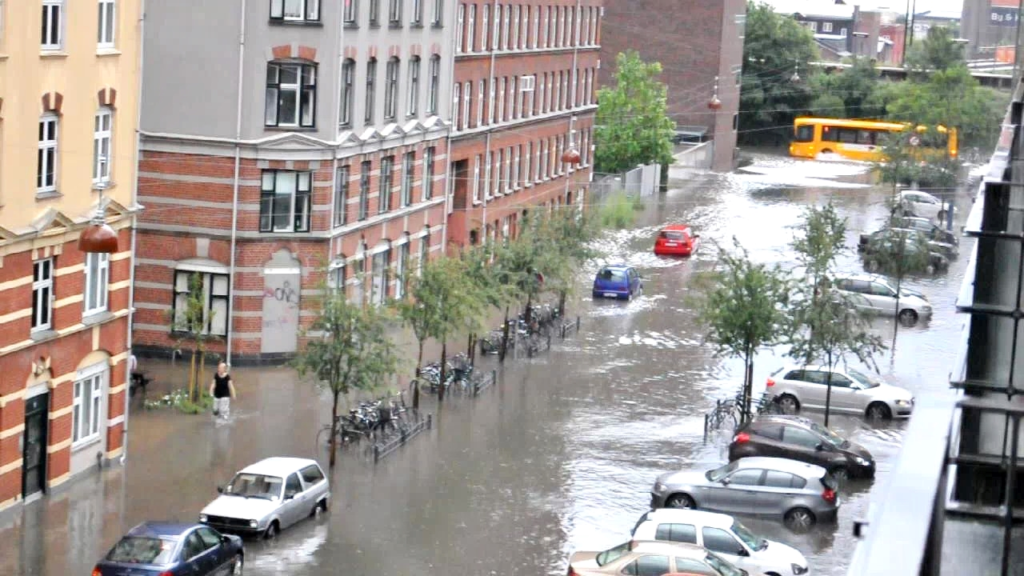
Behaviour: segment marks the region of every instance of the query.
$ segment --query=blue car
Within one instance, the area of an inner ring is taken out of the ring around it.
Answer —
[[[602,268],[597,274],[594,281],[592,294],[594,299],[609,298],[630,300],[642,290],[641,277],[635,268],[624,265],[609,265]]]
[[[201,524],[181,523],[145,522],[131,529],[108,553],[95,567],[91,576],[222,576],[242,574],[244,560],[243,541],[238,536],[223,535],[212,528]]]

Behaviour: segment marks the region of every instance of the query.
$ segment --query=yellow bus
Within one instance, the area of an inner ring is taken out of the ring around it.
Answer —
[[[834,154],[847,159],[862,161],[882,161],[883,135],[904,130],[910,127],[909,123],[805,117],[799,117],[794,120],[794,138],[789,147],[790,155],[795,157],[816,158],[820,154]],[[958,140],[956,130],[939,125],[933,129],[925,126],[917,126],[916,131],[920,134],[916,138],[924,150],[944,148],[950,158],[955,158],[958,153]]]

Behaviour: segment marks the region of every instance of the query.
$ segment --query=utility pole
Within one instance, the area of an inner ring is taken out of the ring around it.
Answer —
[[[903,47],[901,59],[901,66],[905,68],[905,59],[906,57],[908,44],[907,44],[910,31],[910,18],[911,0],[907,0],[904,29]]]

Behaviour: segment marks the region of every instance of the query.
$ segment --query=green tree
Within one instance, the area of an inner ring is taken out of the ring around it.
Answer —
[[[568,296],[578,284],[577,275],[583,264],[594,256],[595,252],[591,246],[598,230],[595,221],[588,213],[574,210],[560,210],[540,220],[538,230],[540,241],[547,247],[542,249],[543,258],[540,264],[540,272],[545,277],[544,288],[558,295],[558,313],[564,315]]]
[[[662,70],[660,63],[645,63],[634,50],[617,55],[614,86],[600,89],[598,95],[599,105],[597,115],[595,133],[596,148],[595,159],[597,170],[608,173],[621,173],[643,164],[659,163],[666,166],[672,163],[672,139],[674,132],[674,123],[667,115],[667,87],[657,79]]]
[[[171,317],[172,332],[179,335],[175,345],[177,350],[187,347],[190,351],[190,359],[187,390],[187,403],[179,406],[183,411],[197,413],[203,409],[204,388],[203,381],[209,339],[216,337],[210,335],[210,327],[216,314],[215,310],[207,308],[202,273],[191,273],[188,279],[189,292],[186,297],[184,307]]]
[[[787,321],[785,309],[790,287],[785,274],[777,265],[770,266],[753,262],[735,239],[735,253],[721,251],[718,269],[701,277],[702,295],[696,300],[698,320],[706,330],[705,339],[715,347],[717,354],[744,359],[744,371],[742,413],[743,421],[748,421],[752,416],[751,405],[754,358],[759,349],[781,343]]]
[[[913,75],[924,76],[930,72],[943,71],[965,65],[964,46],[957,42],[952,29],[946,27],[932,26],[928,31],[926,36],[922,41],[913,43],[906,54],[904,65]]]
[[[339,432],[339,406],[341,399],[353,391],[374,391],[384,381],[396,373],[399,361],[396,349],[388,334],[389,320],[385,310],[371,305],[363,306],[348,302],[343,291],[324,288],[322,294],[314,303],[315,319],[309,328],[302,331],[308,342],[295,358],[293,365],[301,376],[312,375],[318,384],[330,392],[332,403],[329,466],[334,467],[336,460],[336,451]]]
[[[797,284],[790,313],[791,326],[788,332],[789,355],[807,365],[823,359],[828,369],[826,384],[825,425],[828,425],[832,390],[831,373],[839,363],[854,355],[864,363],[873,363],[873,356],[884,347],[879,338],[867,332],[865,320],[855,306],[833,289],[835,261],[845,249],[846,222],[830,203],[822,207],[811,207],[806,210],[797,236],[792,245],[806,280]]]
[[[794,72],[805,78],[810,72],[809,62],[818,60],[818,51],[811,32],[790,16],[778,14],[769,5],[759,2],[748,2],[744,44],[744,62],[740,102],[741,143],[761,143],[774,140],[776,144],[787,139],[792,129],[793,118],[807,110],[814,96],[808,81],[793,81]]]
[[[809,81],[811,89],[816,95],[809,108],[813,115],[826,117],[861,118],[880,118],[884,116],[885,108],[878,95],[879,75],[872,60],[865,58],[854,58],[849,68],[814,74]]]

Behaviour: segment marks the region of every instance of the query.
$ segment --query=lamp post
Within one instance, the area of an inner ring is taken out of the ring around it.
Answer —
[[[118,237],[116,231],[106,223],[105,214],[106,201],[103,194],[108,185],[106,170],[108,160],[105,156],[98,159],[99,167],[99,174],[100,180],[93,186],[99,193],[96,212],[90,222],[81,233],[78,242],[78,249],[84,253],[99,253],[112,254],[118,252]]]

